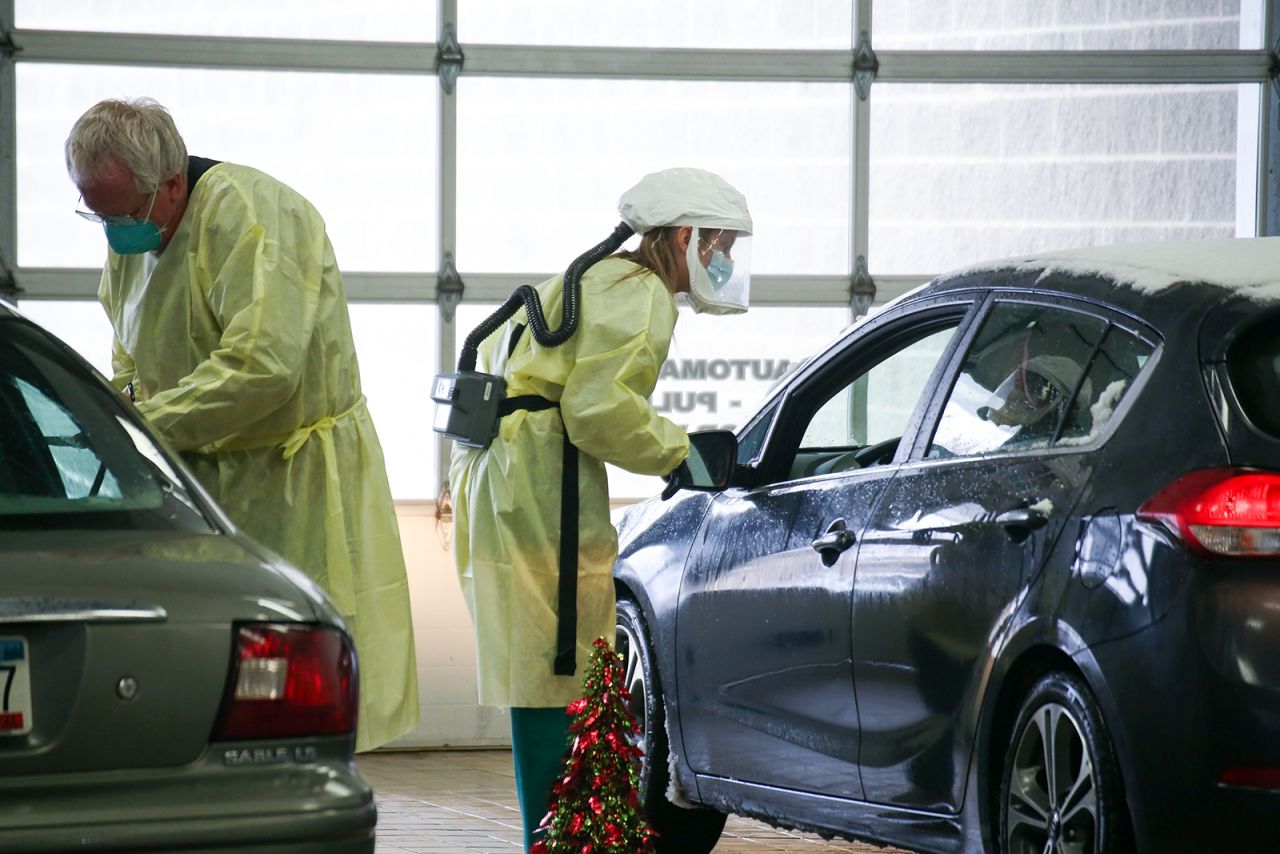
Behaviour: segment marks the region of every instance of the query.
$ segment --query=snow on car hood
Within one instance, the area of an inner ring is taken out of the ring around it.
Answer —
[[[1280,237],[1174,241],[1140,244],[1122,244],[1055,251],[985,263],[965,269],[964,273],[1009,269],[1022,270],[1043,269],[1046,276],[1057,273],[1100,276],[1143,292],[1152,293],[1180,282],[1205,282],[1237,290],[1259,301],[1280,301]]]

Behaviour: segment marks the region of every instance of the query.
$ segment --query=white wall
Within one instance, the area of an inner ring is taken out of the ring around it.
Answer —
[[[434,502],[396,501],[396,509],[407,568],[416,643],[421,719],[417,728],[391,744],[386,749],[506,746],[510,745],[509,719],[504,709],[478,705],[473,628],[455,572],[449,539],[450,525],[436,521]],[[615,509],[630,502],[611,502]]]
[[[388,747],[471,747],[510,744],[508,717],[503,709],[478,706],[473,627],[461,593],[447,538],[448,526],[437,523],[434,502],[397,502],[397,513],[408,573],[415,632],[421,714],[420,725]]]

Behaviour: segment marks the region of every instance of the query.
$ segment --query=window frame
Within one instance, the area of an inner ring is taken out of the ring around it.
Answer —
[[[913,447],[938,383],[947,376],[959,342],[967,339],[967,330],[982,302],[972,291],[961,291],[938,295],[926,295],[903,302],[858,326],[806,366],[780,393],[774,422],[761,454],[745,479],[753,486],[773,486],[794,481],[789,470],[810,420],[832,396],[851,383],[850,377],[862,374],[915,343],[953,324],[955,332],[931,372],[924,393],[916,402],[905,424],[901,440],[890,465],[904,461],[906,450]]]
[[[1145,386],[1160,360],[1164,347],[1163,339],[1147,325],[1132,316],[1095,301],[1050,291],[1022,290],[994,287],[988,292],[979,309],[972,318],[962,346],[955,351],[944,381],[938,385],[908,458],[909,462],[935,464],[958,463],[1001,457],[1021,457],[1095,452],[1107,443]],[[942,414],[953,393],[965,360],[984,324],[998,305],[1012,303],[1071,311],[1091,317],[1104,324],[1103,334],[1094,352],[1104,344],[1113,327],[1151,346],[1152,352],[1115,408],[1112,415],[1093,441],[1077,444],[1061,444],[1060,437],[1046,447],[997,450],[982,454],[931,458],[926,455],[940,423]]]

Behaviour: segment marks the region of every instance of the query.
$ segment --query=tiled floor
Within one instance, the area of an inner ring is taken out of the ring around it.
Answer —
[[[461,850],[510,854],[522,848],[510,752],[503,750],[481,751],[429,751],[364,754],[356,758],[360,772],[375,790],[378,809],[376,854],[434,854]],[[843,842],[831,842],[814,835],[774,829],[758,822],[731,816],[716,850],[717,854],[788,852],[863,854],[895,854],[893,849]]]

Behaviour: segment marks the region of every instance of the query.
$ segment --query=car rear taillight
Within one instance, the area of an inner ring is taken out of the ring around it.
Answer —
[[[1219,783],[1225,785],[1266,789],[1280,789],[1280,767],[1268,766],[1252,766],[1246,767],[1231,768],[1222,772],[1219,777]]]
[[[337,628],[311,625],[255,623],[237,625],[231,672],[221,714],[213,732],[213,740],[302,737],[350,733],[355,729],[358,697],[355,656],[349,639]]]
[[[1187,474],[1159,492],[1137,511],[1139,518],[1163,523],[1195,550],[1214,555],[1269,557],[1280,556],[1280,473],[1248,469],[1229,468],[1197,471]]]

